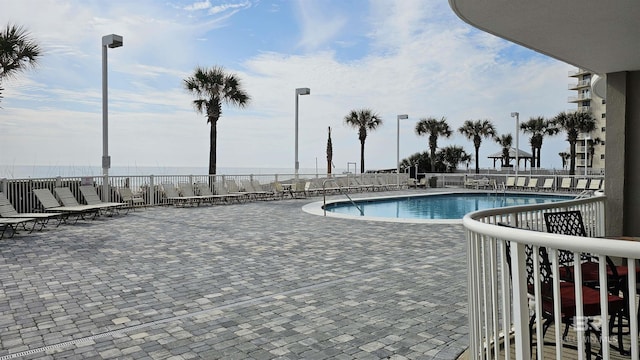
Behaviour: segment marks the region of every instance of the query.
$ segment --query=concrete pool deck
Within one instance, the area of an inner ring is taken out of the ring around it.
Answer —
[[[302,206],[319,199],[312,198],[187,208],[159,207],[54,228],[0,240],[0,360],[12,358],[223,359],[455,359],[468,345],[465,241],[462,225],[361,221],[312,215],[302,211]],[[356,197],[422,193],[426,190],[405,190],[386,193],[358,194]]]

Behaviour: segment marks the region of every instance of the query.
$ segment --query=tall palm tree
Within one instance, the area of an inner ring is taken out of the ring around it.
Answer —
[[[382,125],[382,119],[370,109],[366,108],[358,110],[352,110],[344,119],[345,124],[353,128],[358,129],[359,138],[361,145],[361,173],[364,173],[365,169],[364,153],[365,143],[368,132],[376,129]]]
[[[567,140],[570,146],[570,175],[575,175],[576,149],[576,142],[580,133],[590,133],[596,129],[596,120],[590,112],[577,111],[568,113],[562,112],[554,117],[553,122],[556,127],[559,131],[565,131],[567,134]]]
[[[241,85],[240,79],[234,74],[227,73],[223,67],[215,66],[209,69],[196,67],[194,74],[190,77],[184,80],[184,85],[185,89],[197,97],[193,102],[194,107],[198,113],[204,113],[207,119],[207,123],[211,123],[210,134],[210,149],[209,174],[216,174],[216,155],[217,133],[217,123],[222,113],[222,104],[233,105],[242,108],[246,107],[250,101],[250,97],[244,90]]]
[[[527,121],[520,125],[521,130],[526,134],[531,134],[530,142],[532,149],[533,158],[532,161],[532,166],[541,167],[541,150],[543,139],[546,135],[551,136],[556,135],[560,130],[554,125],[552,120],[548,120],[541,116],[537,117],[532,117]]]
[[[464,135],[469,139],[473,141],[475,150],[475,160],[476,174],[480,173],[479,172],[479,149],[482,141],[482,137],[489,138],[493,138],[496,134],[496,130],[492,123],[488,120],[467,120],[462,124],[464,125],[457,130]]]
[[[510,150],[513,144],[513,137],[510,133],[505,135],[497,136],[494,137],[494,141],[496,141],[502,148],[502,166],[505,167],[510,165]]]
[[[415,131],[417,135],[429,134],[429,144],[431,164],[432,172],[434,168],[435,170],[437,142],[438,136],[442,135],[447,138],[451,137],[452,132],[444,116],[439,120],[435,118],[431,117],[429,118],[422,118],[416,125]]]
[[[37,65],[38,58],[41,56],[41,48],[30,36],[26,29],[21,26],[8,24],[5,29],[0,29],[0,85],[1,85],[3,79],[9,78],[15,76],[19,73]],[[0,86],[0,93],[4,89]]]

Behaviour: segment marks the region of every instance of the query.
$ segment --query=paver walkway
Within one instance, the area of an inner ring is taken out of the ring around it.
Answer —
[[[462,225],[388,223],[327,218],[304,213],[300,207],[314,199],[302,199],[190,208],[157,207],[124,215],[60,226],[0,241],[0,360],[14,358],[225,359],[455,359],[468,345],[465,245]]]

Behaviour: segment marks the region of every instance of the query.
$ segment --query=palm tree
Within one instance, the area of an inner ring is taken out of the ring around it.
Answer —
[[[482,141],[482,137],[489,138],[494,137],[496,133],[495,129],[492,123],[488,120],[478,120],[474,121],[470,120],[466,120],[463,124],[463,126],[458,129],[459,132],[467,137],[467,139],[473,140],[475,151],[475,158],[476,174],[480,173],[479,172],[479,149]]]
[[[413,167],[417,165],[418,167],[417,172],[433,172],[436,170],[430,169],[431,164],[429,155],[426,151],[421,153],[416,153],[412,155],[407,158],[401,160],[400,165],[401,170]]]
[[[553,122],[556,127],[559,131],[567,131],[567,140],[570,146],[570,175],[575,175],[576,145],[579,133],[590,133],[596,129],[596,124],[595,119],[590,112],[577,111],[568,113],[562,112],[554,117]]]
[[[436,157],[435,155],[437,147],[437,140],[440,135],[448,138],[451,136],[452,132],[444,116],[439,120],[435,118],[431,117],[429,118],[422,118],[416,125],[415,131],[417,135],[429,134],[429,144],[431,164],[431,170],[435,169]]]
[[[0,84],[3,79],[15,76],[19,73],[37,65],[37,61],[41,54],[40,46],[36,42],[30,38],[30,35],[23,26],[9,25],[4,29],[0,30]],[[0,93],[3,89],[0,85]]]
[[[184,80],[185,89],[196,96],[196,100],[192,101],[197,113],[204,113],[207,119],[207,123],[211,123],[210,136],[210,151],[209,174],[216,174],[216,153],[217,131],[217,123],[222,113],[222,103],[232,105],[242,108],[246,107],[250,101],[250,97],[243,89],[241,85],[240,80],[235,74],[228,74],[223,67],[215,66],[209,69],[196,67],[194,74],[190,77]]]
[[[555,127],[552,120],[548,120],[541,116],[536,117],[531,117],[528,121],[521,124],[520,127],[525,134],[531,134],[530,142],[532,149],[532,153],[533,157],[531,165],[540,168],[541,164],[541,149],[544,136],[547,135],[551,136],[556,135],[559,131],[557,127]]]
[[[444,164],[446,168],[445,171],[451,172],[455,171],[460,163],[468,160],[470,156],[466,153],[462,147],[454,145],[451,145],[444,148],[440,151],[440,155]]]
[[[509,134],[499,136],[495,136],[494,140],[500,145],[502,146],[502,166],[505,167],[510,165],[510,150],[512,146],[513,142],[513,135]]]
[[[370,109],[365,108],[360,110],[352,110],[344,119],[345,124],[354,128],[358,129],[359,138],[361,145],[361,173],[364,173],[365,169],[364,154],[365,142],[368,132],[377,128],[382,125],[382,119]]]

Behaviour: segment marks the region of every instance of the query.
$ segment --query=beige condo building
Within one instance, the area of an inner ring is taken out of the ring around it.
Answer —
[[[569,77],[577,80],[572,80],[568,87],[571,90],[576,91],[577,95],[568,97],[568,102],[576,104],[577,108],[569,111],[584,111],[591,112],[596,121],[596,129],[590,133],[583,133],[579,135],[579,139],[576,145],[576,174],[584,173],[586,165],[587,174],[604,174],[605,164],[606,115],[606,102],[604,98],[600,97],[598,91],[594,91],[594,82],[596,75],[585,69],[577,68],[579,69],[569,71]]]

